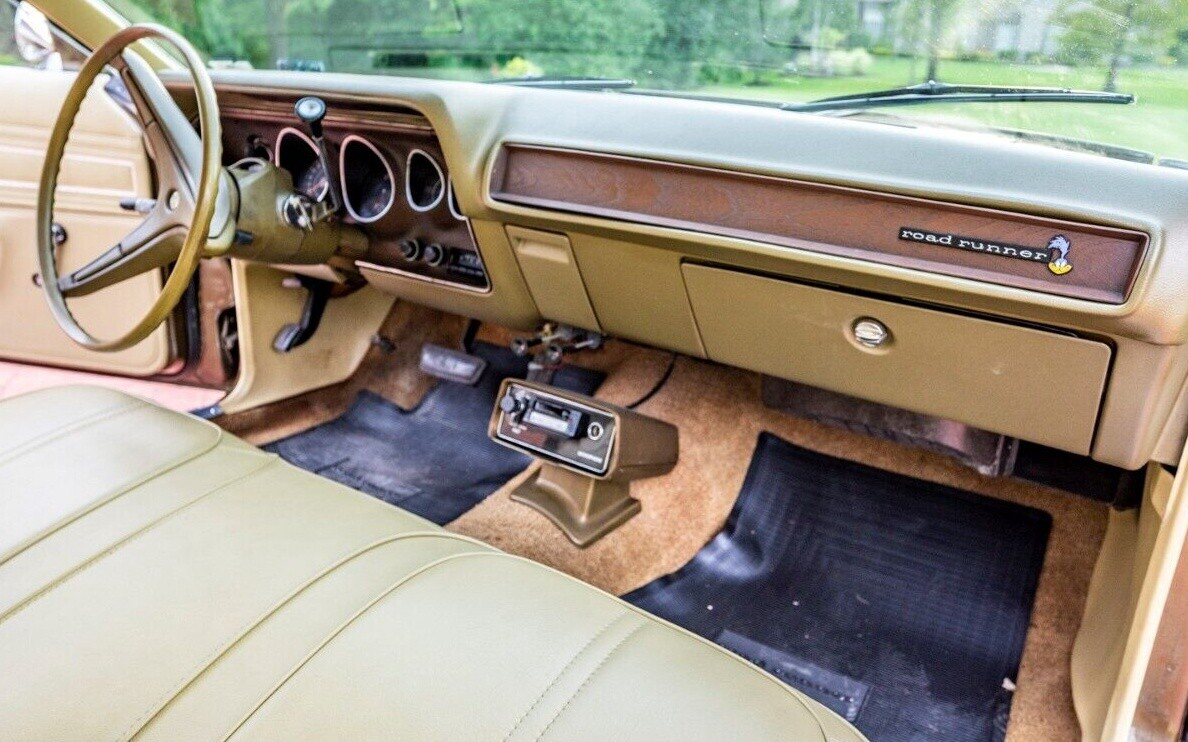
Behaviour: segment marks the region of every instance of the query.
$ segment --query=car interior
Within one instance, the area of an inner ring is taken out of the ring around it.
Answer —
[[[66,69],[0,64],[0,537],[0,739],[817,740],[1182,740],[1188,697],[1188,485],[1183,464],[1188,421],[1188,175],[1184,169],[945,128],[593,86],[514,84],[210,64],[180,30],[131,18],[100,0],[46,0],[0,6],[18,32],[67,57]],[[21,387],[38,372],[55,381]]]

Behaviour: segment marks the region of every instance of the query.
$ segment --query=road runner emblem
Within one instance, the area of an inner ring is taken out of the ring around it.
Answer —
[[[1056,235],[1051,238],[1046,247],[1041,248],[998,242],[948,233],[938,233],[911,227],[901,227],[897,238],[901,240],[945,247],[967,251],[997,255],[1031,262],[1047,264],[1050,271],[1056,275],[1064,275],[1071,271],[1073,267],[1069,259],[1071,243],[1065,235]]]
[[[1071,247],[1070,241],[1063,235],[1056,235],[1050,239],[1047,248],[1052,252],[1052,258],[1048,264],[1050,271],[1057,275],[1063,275],[1071,271],[1073,267],[1068,259],[1068,254]]]

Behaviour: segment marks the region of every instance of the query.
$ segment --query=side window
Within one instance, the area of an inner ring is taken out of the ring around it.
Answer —
[[[17,65],[48,70],[76,69],[86,59],[43,14],[29,3],[10,0],[0,0],[0,64]]]

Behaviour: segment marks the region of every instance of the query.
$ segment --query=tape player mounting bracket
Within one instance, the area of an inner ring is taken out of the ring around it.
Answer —
[[[642,509],[639,501],[630,496],[630,481],[665,474],[675,466],[678,456],[678,430],[668,423],[588,397],[534,382],[507,378],[503,383],[487,432],[498,443],[530,454],[542,462],[540,467],[512,492],[511,499],[536,509],[555,523],[575,545],[584,548],[629,520]]]

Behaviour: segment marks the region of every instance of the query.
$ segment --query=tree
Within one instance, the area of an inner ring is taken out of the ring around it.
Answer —
[[[858,17],[858,3],[835,0],[803,0],[790,3],[772,3],[767,6],[763,26],[765,42],[781,44],[785,49],[797,51],[796,62],[801,73],[814,74],[831,74],[835,62],[847,47],[853,45],[861,46],[868,41]]]
[[[954,21],[961,0],[903,0],[898,7],[901,40],[915,48],[923,47],[927,55],[927,65],[923,81],[938,80],[939,76],[940,53]]]
[[[193,0],[189,2],[181,0],[139,0],[138,5],[147,17],[178,30],[201,51],[212,57],[237,58],[242,56],[243,48],[235,25],[230,21],[228,11],[235,4],[235,0]]]
[[[518,56],[536,64],[548,75],[620,76],[632,74],[656,34],[661,32],[664,24],[652,0],[501,0],[459,0],[465,22],[465,34],[480,41],[486,51],[508,58]]]
[[[1062,9],[1056,19],[1065,28],[1060,38],[1060,56],[1066,60],[1075,63],[1106,63],[1107,69],[1103,90],[1115,91],[1120,69],[1131,60],[1153,60],[1167,53],[1176,41],[1176,32],[1182,23],[1185,6],[1184,0],[1077,0]]]
[[[928,36],[928,64],[925,76],[926,80],[935,80],[939,78],[939,53],[945,36],[949,30],[960,0],[927,0]]]
[[[765,42],[765,29],[760,12],[759,0],[751,2],[735,0],[653,0],[663,22],[649,44],[645,57],[641,62],[640,77],[647,81],[661,86],[681,88],[704,82],[737,82],[758,83],[765,69],[777,67],[788,59],[788,50]]]

